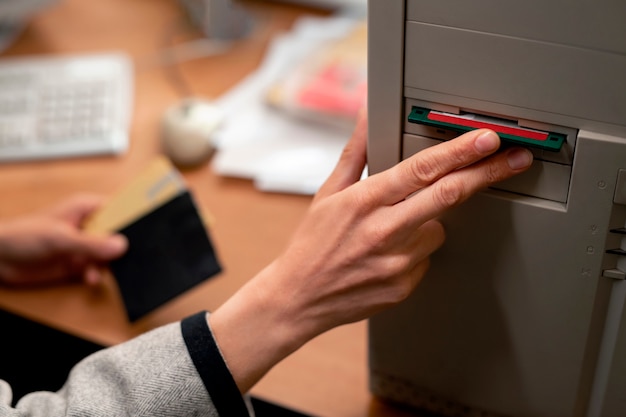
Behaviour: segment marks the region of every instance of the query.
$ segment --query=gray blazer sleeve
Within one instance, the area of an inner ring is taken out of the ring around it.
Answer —
[[[122,344],[99,351],[85,358],[72,369],[64,386],[57,392],[35,392],[22,397],[15,407],[11,407],[11,393],[9,385],[0,380],[0,416],[50,417],[55,416],[148,416],[152,417],[165,416],[249,417],[253,415],[244,398],[240,394],[215,342],[203,311],[182,321],[160,327]],[[45,341],[41,343],[45,349]]]

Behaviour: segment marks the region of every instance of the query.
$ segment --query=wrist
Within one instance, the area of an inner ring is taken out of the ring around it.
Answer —
[[[280,282],[275,275],[275,265],[270,265],[262,271],[244,286],[223,305],[208,317],[209,324],[226,363],[237,385],[242,393],[246,392],[275,365],[295,351],[311,338],[308,331],[297,323],[297,316],[291,311],[290,298],[285,292],[267,286],[264,284]]]

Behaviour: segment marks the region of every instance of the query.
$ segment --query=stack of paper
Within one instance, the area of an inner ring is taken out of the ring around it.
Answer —
[[[307,17],[297,22],[291,32],[277,38],[272,43],[260,68],[216,102],[222,109],[226,117],[225,122],[215,136],[215,145],[217,152],[212,161],[212,167],[219,175],[250,178],[260,190],[267,191],[307,194],[314,194],[332,171],[345,144],[351,135],[353,124],[331,124],[298,117],[268,103],[268,92],[280,80],[331,41],[344,39],[363,23],[362,19],[339,16],[327,18]],[[362,47],[367,48],[364,41]]]

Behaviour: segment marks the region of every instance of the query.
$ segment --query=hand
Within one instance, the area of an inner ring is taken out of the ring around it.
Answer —
[[[473,131],[458,138],[427,149],[383,172],[359,181],[366,159],[366,120],[362,118],[352,138],[345,148],[336,168],[315,197],[308,212],[284,253],[251,280],[222,306],[209,316],[209,323],[236,382],[242,392],[246,391],[273,366],[313,337],[336,326],[364,319],[404,300],[415,289],[428,268],[430,255],[444,243],[444,230],[437,217],[483,188],[521,172],[530,166],[533,157],[528,150],[517,148],[495,153],[500,144],[496,133],[486,130]]]
[[[101,205],[102,201],[99,197],[91,195],[77,195],[47,210],[10,220],[0,221],[0,283],[13,286],[29,286],[44,285],[81,280],[93,285],[98,283],[102,278],[101,269],[108,262],[122,255],[127,250],[127,241],[123,235],[101,236],[94,236],[81,231],[81,224],[89,215]]]

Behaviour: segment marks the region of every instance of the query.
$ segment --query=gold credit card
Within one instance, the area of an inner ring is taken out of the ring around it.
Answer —
[[[118,192],[86,221],[83,226],[86,231],[98,234],[116,232],[156,209],[174,198],[187,191],[187,187],[182,176],[179,172],[166,157],[157,157],[135,178]]]

